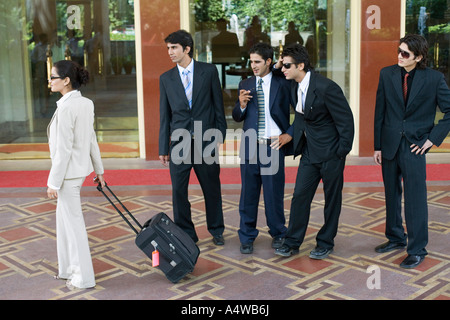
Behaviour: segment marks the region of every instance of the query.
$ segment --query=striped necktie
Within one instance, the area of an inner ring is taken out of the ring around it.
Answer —
[[[257,90],[258,112],[258,138],[263,138],[265,134],[265,110],[264,93],[262,87],[263,80],[260,78],[258,82]]]
[[[406,73],[404,77],[403,86],[403,95],[405,103],[406,103],[407,95],[408,90],[407,79],[409,75],[409,73]]]
[[[192,84],[190,80],[189,74],[189,70],[185,69],[182,73],[183,77],[183,84],[185,91],[186,96],[189,104],[189,107],[192,108]]]

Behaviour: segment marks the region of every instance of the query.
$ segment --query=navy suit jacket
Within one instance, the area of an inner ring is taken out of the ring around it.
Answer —
[[[309,156],[311,163],[320,163],[335,158],[344,158],[351,150],[354,137],[354,123],[352,111],[340,87],[333,81],[311,70],[310,81],[305,102],[304,114],[296,112],[294,123],[294,156],[301,154],[307,139]],[[297,94],[298,82],[291,80],[291,97],[294,106],[297,104]]]
[[[164,73],[160,77],[160,122],[159,145],[159,155],[169,155],[169,148],[174,146],[178,142],[171,142],[171,136],[174,130],[179,129],[184,129],[192,133],[194,132],[194,121],[201,121],[202,127],[202,140],[204,132],[210,129],[218,129],[225,141],[225,136],[227,127],[224,110],[222,91],[218,75],[217,68],[211,64],[200,62],[194,60],[193,81],[192,109],[190,109],[179,73],[177,66]],[[210,144],[210,141],[204,141],[203,146]]]
[[[269,102],[270,115],[281,131],[283,133],[289,133],[292,137],[292,129],[290,123],[290,107],[289,86],[289,82],[282,77],[272,74],[272,78],[270,87]],[[253,98],[247,103],[246,109],[242,112],[240,107],[240,103],[238,99],[232,112],[233,119],[238,122],[244,121],[243,130],[245,132],[251,128],[257,132],[258,120],[258,109],[256,89],[256,76],[241,81],[239,85],[238,92],[241,90],[250,90]],[[283,147],[287,155],[292,153],[292,142]],[[246,150],[241,149],[241,158],[242,156],[242,152],[245,152],[245,159],[249,159],[250,153],[246,142]],[[243,145],[241,141],[241,146]]]
[[[410,91],[407,105],[404,104],[401,71],[401,66],[395,65],[381,69],[376,99],[374,126],[374,150],[381,150],[383,158],[390,160],[394,158],[403,135],[410,143],[422,146],[428,138],[434,145],[439,146],[450,131],[450,91],[442,73],[429,68],[416,70]],[[436,125],[434,124],[437,105],[445,115]]]

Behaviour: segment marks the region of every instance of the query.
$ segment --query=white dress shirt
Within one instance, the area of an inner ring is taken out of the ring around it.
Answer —
[[[298,112],[303,114],[304,112],[304,106],[306,99],[306,94],[309,87],[310,77],[311,73],[312,72],[308,71],[305,76],[302,80],[298,85],[297,94],[298,98],[298,102],[295,109]]]
[[[264,138],[268,139],[268,138],[281,135],[282,132],[272,118],[270,112],[269,104],[270,94],[270,88],[272,77],[272,72],[271,72],[261,78],[263,79],[262,88],[264,93],[265,115],[265,129]],[[255,87],[257,87],[260,77],[256,75],[256,80]],[[241,109],[242,113],[245,109]],[[252,97],[255,99],[257,97]]]
[[[191,59],[191,61],[187,67],[185,68],[184,68],[177,64],[178,69],[180,77],[183,83],[183,74],[182,74],[184,70],[188,70],[189,72],[188,74],[190,82],[193,83],[193,79],[194,65],[194,59]]]

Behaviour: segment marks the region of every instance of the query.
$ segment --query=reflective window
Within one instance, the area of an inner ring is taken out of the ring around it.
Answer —
[[[427,40],[429,45],[428,66],[443,73],[448,86],[450,82],[450,72],[449,68],[450,58],[450,2],[446,0],[406,0],[406,33],[414,33],[423,35]],[[450,152],[450,133],[439,149],[434,148],[430,151]],[[443,113],[438,109],[436,118],[436,122],[443,117]]]
[[[70,59],[86,67],[90,74],[90,82],[86,87],[81,87],[82,94],[95,102],[95,128],[103,155],[138,156],[138,133],[135,61],[134,12],[134,0],[70,0],[66,1],[44,0],[39,1],[7,0],[0,3],[0,81],[0,158],[36,158],[48,156],[47,137],[47,126],[56,108],[56,102],[60,97],[59,93],[51,93],[48,86],[48,78],[52,63],[64,59]],[[117,146],[110,154],[108,144]],[[116,144],[122,144],[123,148]],[[13,154],[7,153],[12,150]]]
[[[287,1],[275,0],[194,0],[191,9],[191,30],[194,37],[195,55],[196,60],[217,64],[224,95],[225,111],[229,128],[240,128],[243,123],[236,123],[232,118],[231,113],[238,96],[237,89],[240,80],[253,75],[248,63],[248,50],[255,42],[266,42],[271,44],[274,49],[276,61],[284,45],[294,42],[302,43],[307,49],[314,67],[319,72],[339,83],[348,99],[349,95],[350,17],[350,5],[348,0],[340,1],[314,0],[291,0]]]

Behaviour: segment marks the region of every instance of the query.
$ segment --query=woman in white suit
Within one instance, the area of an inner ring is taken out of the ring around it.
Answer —
[[[104,186],[103,169],[100,152],[93,125],[94,119],[94,106],[92,101],[82,96],[78,89],[88,81],[89,77],[88,71],[71,61],[63,60],[55,63],[52,69],[50,83],[52,92],[58,92],[62,94],[62,98],[57,101],[57,108],[47,129],[52,164],[47,184],[47,196],[52,199],[57,199],[56,220],[58,267],[58,273],[54,278],[66,280],[66,285],[70,288],[90,288],[95,286],[95,278],[86,229],[81,207],[80,190],[85,179],[94,169],[97,175],[96,181]]]

